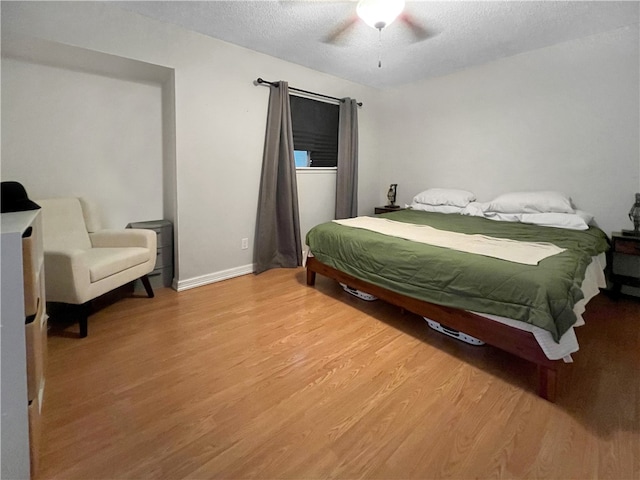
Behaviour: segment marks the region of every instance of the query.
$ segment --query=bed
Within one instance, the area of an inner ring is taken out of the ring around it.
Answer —
[[[559,361],[571,361],[570,354],[578,349],[573,328],[582,322],[581,315],[588,300],[597,294],[604,283],[604,254],[609,244],[607,237],[599,228],[590,225],[585,231],[495,220],[479,216],[433,212],[411,209],[377,216],[376,221],[416,230],[433,229],[459,236],[488,238],[497,242],[552,245],[560,250],[537,261],[521,263],[480,253],[415,241],[348,223],[328,222],[314,227],[307,235],[309,254],[306,260],[307,285],[314,286],[316,273],[326,276],[352,288],[369,294],[511,353],[536,364],[538,373],[538,395],[554,402]]]

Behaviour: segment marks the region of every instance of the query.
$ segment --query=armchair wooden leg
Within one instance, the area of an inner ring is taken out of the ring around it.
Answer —
[[[88,336],[88,319],[87,317],[83,317],[79,319],[79,327],[80,331],[79,336],[80,338],[84,338]]]
[[[91,306],[90,302],[87,302],[79,306],[78,310],[79,336],[81,338],[85,338],[88,334],[88,317],[91,311]]]
[[[154,298],[154,293],[148,277],[149,276],[145,275],[140,278],[147,294],[149,298]]]

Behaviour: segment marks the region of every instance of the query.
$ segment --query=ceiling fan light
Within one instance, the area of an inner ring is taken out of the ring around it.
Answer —
[[[405,0],[359,0],[356,11],[359,17],[368,25],[374,28],[381,29],[391,24],[403,10],[405,4]]]

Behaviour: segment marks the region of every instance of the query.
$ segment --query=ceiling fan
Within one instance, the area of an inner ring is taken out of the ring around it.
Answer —
[[[417,21],[413,19],[409,13],[403,11],[405,6],[405,0],[359,0],[356,9],[356,14],[339,25],[330,32],[325,39],[325,43],[340,43],[360,19],[368,25],[378,30],[381,39],[382,31],[397,19],[411,32],[415,42],[422,41],[434,35]],[[382,65],[379,59],[379,67]]]

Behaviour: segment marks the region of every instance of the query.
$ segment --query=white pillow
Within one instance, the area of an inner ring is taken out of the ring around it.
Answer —
[[[413,200],[414,205],[416,203],[430,205],[446,205],[460,207],[464,207],[472,201],[476,199],[475,195],[471,192],[455,189],[433,188],[432,189],[428,189],[416,195]]]
[[[526,213],[521,215],[521,222],[543,226],[563,228],[575,230],[586,230],[589,228],[582,216],[577,214],[557,213],[542,213],[528,214]]]
[[[485,216],[484,212],[484,208],[485,204],[484,203],[476,202],[471,202],[461,210],[461,215],[474,216],[483,217]]]
[[[560,193],[552,191],[536,191],[534,192],[517,192],[507,193],[499,196],[487,204],[486,212],[511,213],[574,213],[570,198]]]
[[[463,208],[449,205],[431,205],[418,203],[414,203],[410,205],[410,209],[431,212],[450,214],[454,213],[459,214],[463,212]]]
[[[507,222],[520,222],[521,220],[522,213],[510,213],[488,212],[484,212],[484,217],[488,219],[493,220]]]

